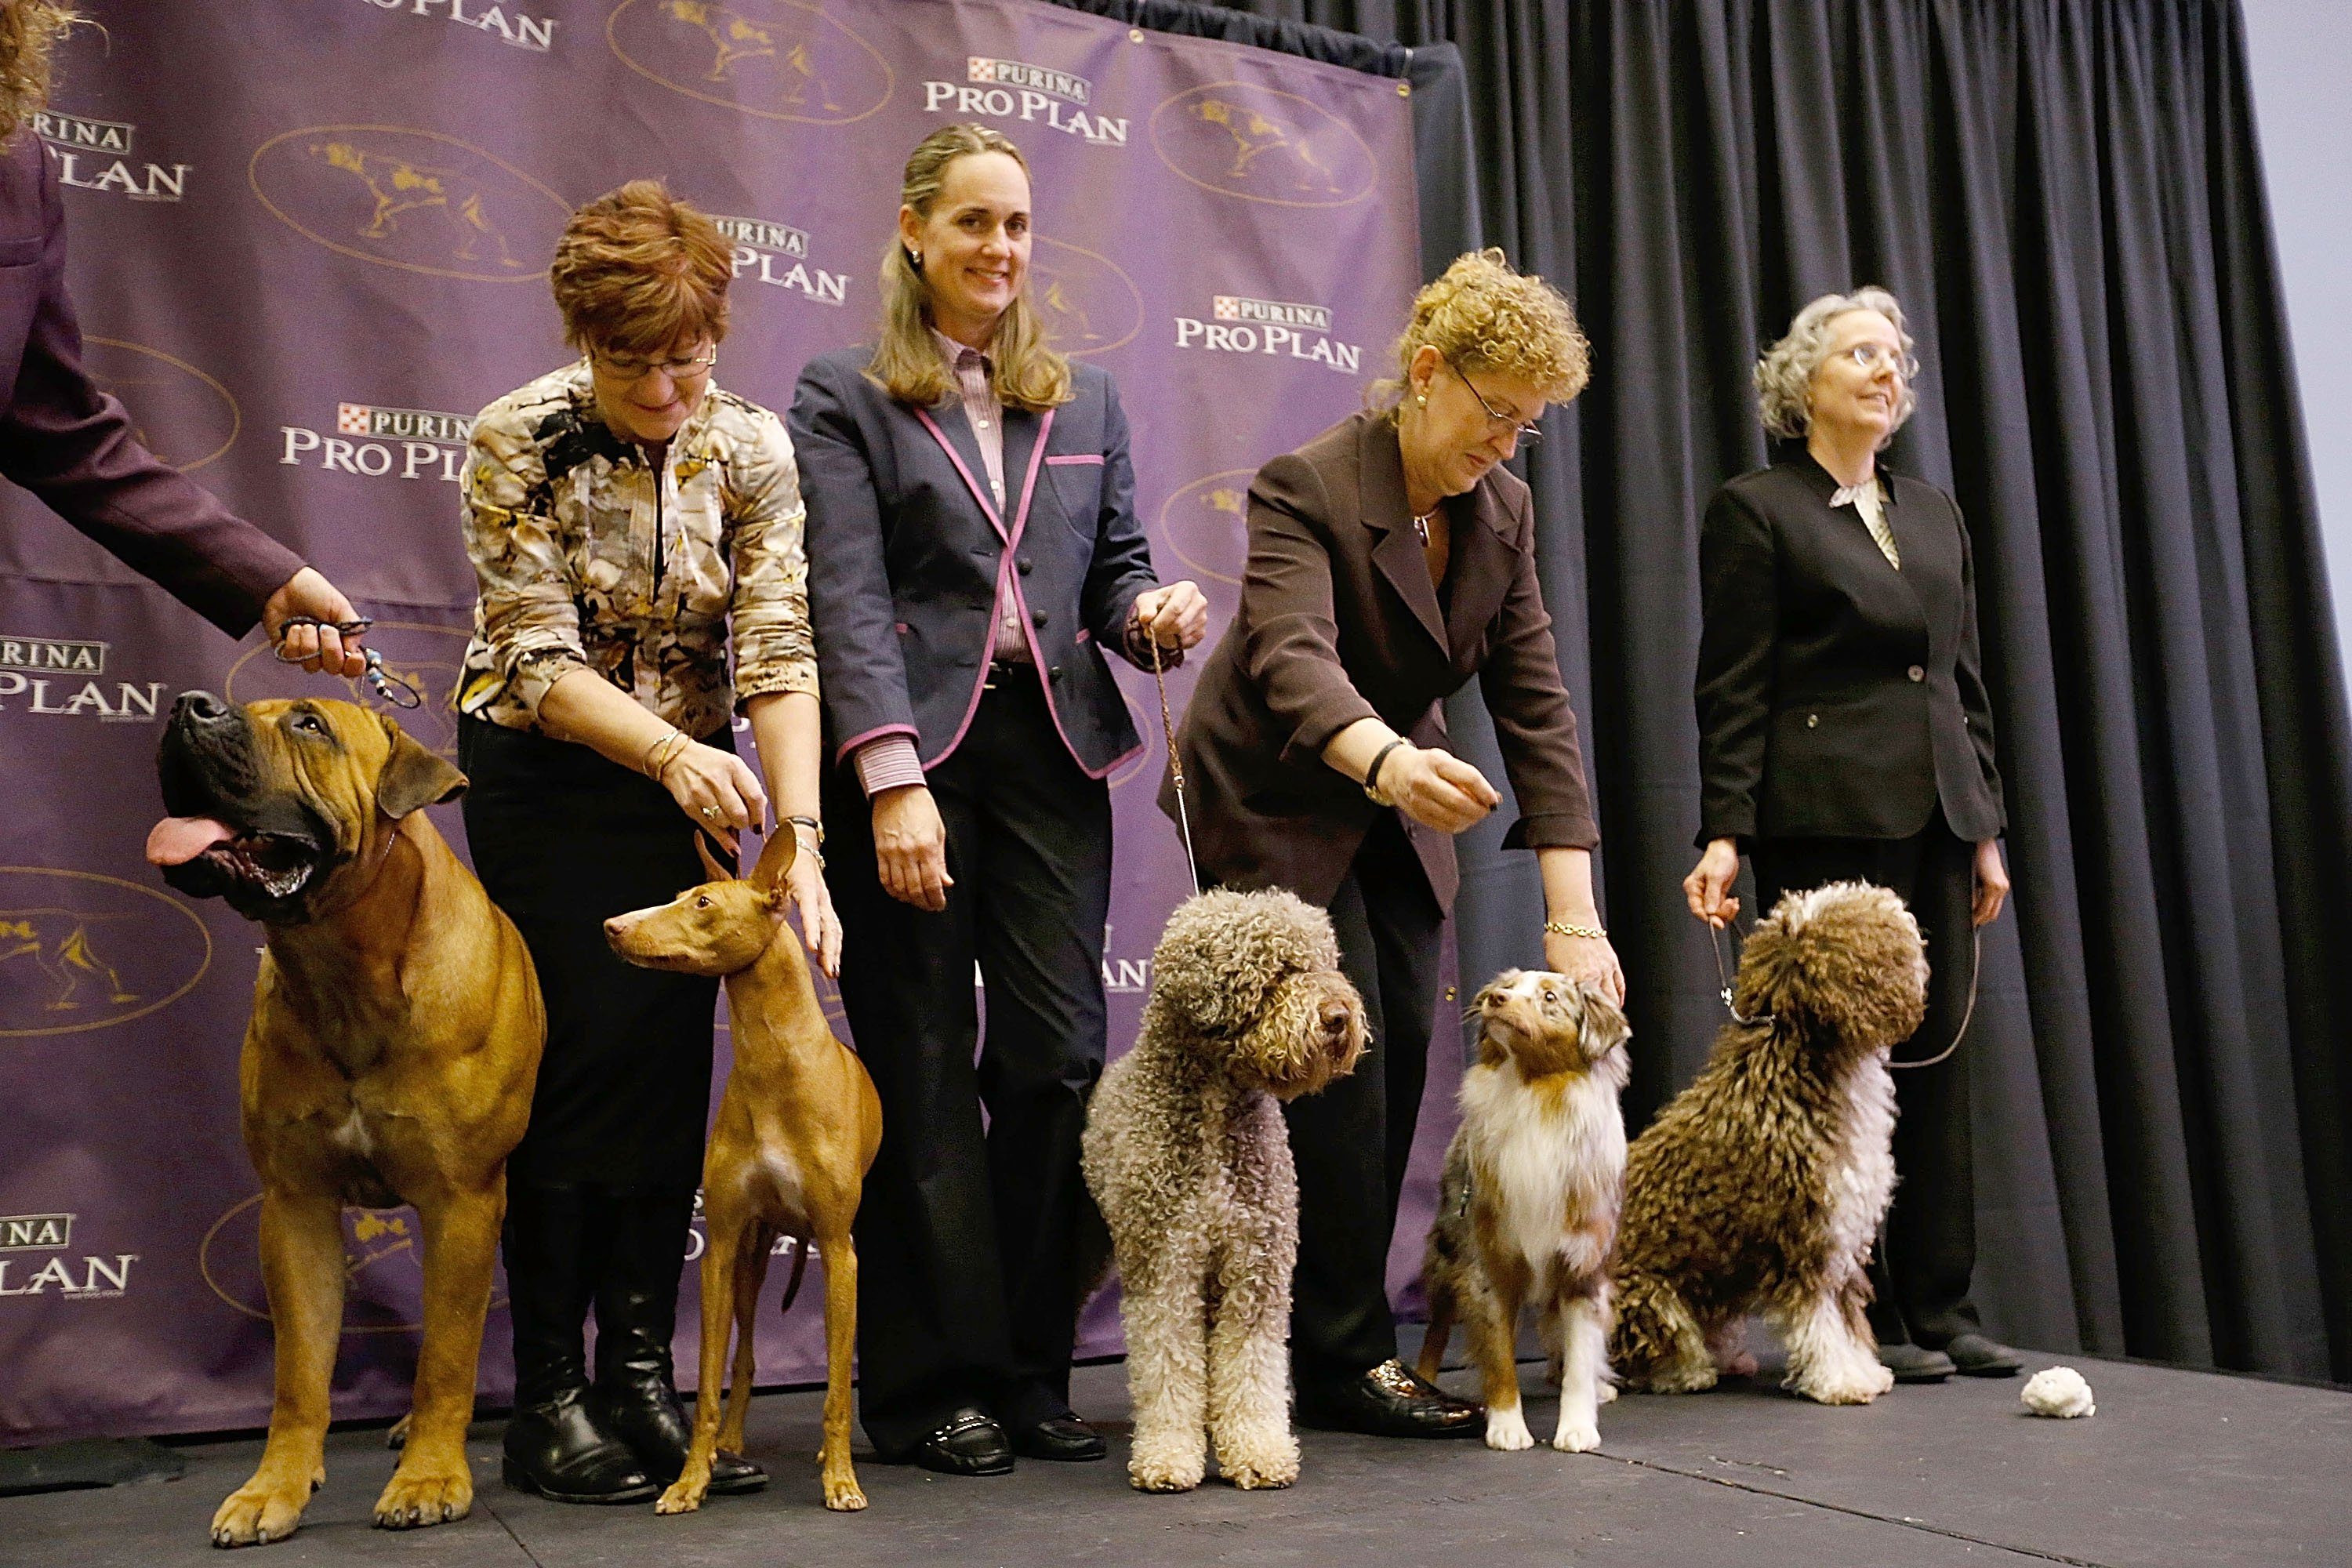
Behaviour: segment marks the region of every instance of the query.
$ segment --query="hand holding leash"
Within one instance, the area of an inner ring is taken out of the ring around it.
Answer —
[[[423,705],[423,693],[411,682],[388,671],[378,649],[359,647],[358,637],[374,624],[371,617],[352,616],[339,621],[327,621],[307,614],[288,616],[278,623],[273,656],[281,663],[299,664],[306,669],[360,676],[378,698],[402,710],[414,710]]]
[[[372,623],[358,615],[347,598],[315,569],[305,566],[270,596],[261,613],[264,631],[282,662],[299,663],[308,670],[357,678],[365,673],[366,660],[345,628],[353,622],[361,631]]]

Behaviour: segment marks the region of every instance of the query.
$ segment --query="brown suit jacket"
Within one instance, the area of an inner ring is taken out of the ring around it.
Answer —
[[[1178,739],[1202,875],[1232,888],[1284,887],[1318,904],[1328,903],[1380,811],[1357,784],[1322,762],[1320,750],[1348,724],[1376,716],[1419,745],[1442,745],[1447,737],[1440,701],[1477,674],[1520,812],[1505,847],[1597,846],[1599,837],[1582,770],[1577,726],[1560,675],[1533,555],[1534,521],[1527,485],[1501,468],[1446,503],[1453,538],[1446,605],[1443,611],[1410,517],[1396,429],[1383,413],[1357,414],[1258,471],[1249,494],[1249,558],[1240,609],[1201,675]],[[1442,907],[1450,910],[1460,879],[1451,837],[1407,822],[1407,830]],[[1160,805],[1174,816],[1173,780],[1163,782]]]

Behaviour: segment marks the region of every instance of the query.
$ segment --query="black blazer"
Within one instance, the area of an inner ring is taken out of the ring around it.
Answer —
[[[1991,715],[1981,675],[1969,540],[1956,502],[1934,486],[1879,469],[1902,569],[1889,564],[1854,506],[1830,507],[1837,481],[1807,453],[1729,480],[1710,501],[1700,530],[1702,635],[1696,685],[1702,789],[1700,846],[1717,837],[1844,837],[1899,839],[1921,831],[1939,804],[1955,835],[1972,843],[1999,836],[2005,823]]]
[[[1351,722],[1376,716],[1420,746],[1446,742],[1443,700],[1477,676],[1520,816],[1506,835],[1504,847],[1594,847],[1600,841],[1584,776],[1576,720],[1561,679],[1534,558],[1535,519],[1528,486],[1499,466],[1445,506],[1453,536],[1448,603],[1442,606],[1411,521],[1397,431],[1383,413],[1359,413],[1259,470],[1249,493],[1247,575],[1238,613],[1204,666],[1178,736],[1202,870],[1230,887],[1281,886],[1317,904],[1328,903],[1381,808],[1321,759],[1321,748]],[[1441,906],[1450,910],[1460,880],[1452,837],[1405,820],[1406,831]],[[1162,810],[1176,815],[1171,780],[1160,793]]]
[[[1011,581],[1057,731],[1081,769],[1099,779],[1142,745],[1104,657],[1104,647],[1134,659],[1123,638],[1136,597],[1157,585],[1147,544],[1133,510],[1128,427],[1109,375],[1093,365],[1072,363],[1073,400],[1044,416],[1008,407],[1003,427],[1007,506],[1001,514],[985,489],[983,458],[959,400],[923,411],[900,403],[863,373],[873,353],[866,345],[816,357],[801,374],[790,418],[806,515],[809,591],[828,738],[837,763],[867,740],[895,732],[913,736],[926,769],[946,760],[970,726],[989,667],[998,581]]]

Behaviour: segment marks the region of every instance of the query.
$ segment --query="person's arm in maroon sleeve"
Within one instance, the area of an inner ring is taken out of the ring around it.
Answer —
[[[355,618],[348,600],[297,556],[151,453],[134,437],[123,405],[94,385],[83,363],[81,334],[64,278],[65,218],[47,159],[37,148],[6,159],[5,179],[38,178],[42,230],[39,256],[25,263],[38,278],[22,356],[0,426],[0,474],[28,489],[75,527],[234,637],[263,620],[273,635],[289,616],[309,616],[331,622]],[[299,627],[288,637],[287,651],[352,676],[364,668],[361,655],[334,632]]]

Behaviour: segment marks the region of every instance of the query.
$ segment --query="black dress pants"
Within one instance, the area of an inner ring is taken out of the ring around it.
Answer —
[[[695,826],[663,787],[583,746],[467,717],[460,721],[459,761],[470,782],[461,805],[474,865],[492,900],[517,924],[535,965],[546,1010],[547,1034],[528,1130],[509,1161],[509,1182],[664,1194],[691,1194],[699,1184],[711,1086],[718,980],[631,966],[611,952],[602,922],[613,915],[663,902],[708,879],[694,848]],[[732,733],[723,725],[703,743],[732,751]]]
[[[1981,1329],[1969,1292],[1976,1247],[1967,1046],[1937,1066],[1895,1072],[1898,1114],[1892,1144],[1898,1182],[1873,1261],[1872,1327],[1881,1343],[1912,1342],[1938,1350],[1958,1333]],[[1784,894],[1839,880],[1864,880],[1890,889],[1905,900],[1921,927],[1930,968],[1926,1013],[1918,1031],[1893,1053],[1895,1062],[1929,1058],[1951,1045],[1965,1013],[1973,980],[1974,847],[1953,834],[1939,808],[1923,832],[1903,839],[1760,838],[1750,844],[1761,918]]]
[[[978,1405],[1013,1426],[1065,1415],[1078,1293],[1076,1238],[1090,1205],[1078,1163],[1087,1104],[1104,1063],[1107,1027],[1101,966],[1112,863],[1108,786],[1078,769],[1055,728],[1034,668],[1001,672],[955,752],[927,778],[945,825],[951,886],[944,912],[931,913],[892,899],[878,884],[867,804],[849,766],[827,779],[828,879],[845,932],[841,991],[856,1046],[881,1098],[884,1133],[858,1215],[860,1416],[884,1458],[904,1457],[962,1405]],[[975,963],[985,988],[984,1038],[974,997]]]
[[[1293,1287],[1292,1353],[1295,1384],[1302,1392],[1337,1389],[1399,1353],[1385,1279],[1400,1196],[1413,1144],[1437,1004],[1444,914],[1395,813],[1383,813],[1328,904],[1343,969],[1365,1001],[1370,1046],[1352,1074],[1285,1105],[1299,1191],[1299,1246]]]

